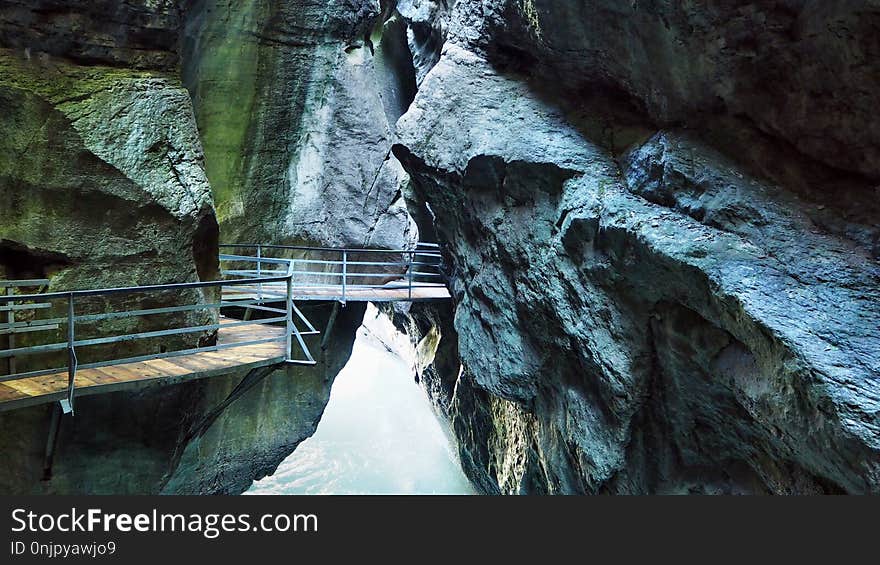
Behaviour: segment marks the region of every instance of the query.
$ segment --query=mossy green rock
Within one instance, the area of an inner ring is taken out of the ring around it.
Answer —
[[[413,96],[415,79],[403,24],[374,0],[311,2],[300,0],[287,2],[206,0],[192,3],[186,11],[182,48],[182,74],[192,97],[206,154],[207,170],[214,192],[224,241],[307,242],[336,245],[362,245],[399,247],[417,236],[403,205],[400,184],[407,177],[399,166],[384,166],[395,159],[390,154],[394,124]]]
[[[27,57],[20,52],[0,51],[0,98],[5,112],[0,118],[0,197],[4,210],[0,225],[3,249],[19,251],[33,260],[2,261],[6,278],[50,277],[55,289],[88,288],[188,281],[211,277],[217,272],[209,239],[216,237],[210,188],[204,173],[202,154],[188,96],[176,78],[157,72],[141,72],[109,67],[81,67],[43,57]]]

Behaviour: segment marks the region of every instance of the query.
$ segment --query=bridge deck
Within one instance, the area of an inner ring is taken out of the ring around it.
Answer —
[[[445,284],[415,283],[410,292],[406,281],[368,288],[353,285],[346,287],[344,300],[354,302],[369,302],[424,301],[450,298],[449,292]],[[283,301],[286,294],[286,284],[263,284],[260,290],[257,284],[224,288],[223,293],[224,300],[240,300],[257,298],[261,290],[263,298],[277,297],[279,301]],[[293,288],[293,296],[295,301],[337,301],[343,299],[342,285],[302,286],[295,286]]]
[[[233,370],[246,370],[283,362],[285,358],[285,345],[283,341],[263,343],[139,362],[132,362],[98,368],[84,369],[77,372],[75,382],[77,397],[81,396],[142,388],[160,382],[164,385],[190,380],[229,374]],[[68,375],[65,371],[58,373],[0,383],[0,411],[8,410],[57,401],[67,397]],[[284,328],[265,325],[247,325],[218,329],[218,342],[222,344],[249,341],[284,336]],[[221,324],[237,321],[227,318],[221,318]]]

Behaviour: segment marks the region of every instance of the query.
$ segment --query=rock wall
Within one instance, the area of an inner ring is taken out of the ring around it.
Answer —
[[[415,77],[403,23],[390,4],[373,0],[314,2],[301,1],[240,3],[223,0],[197,0],[186,4],[183,43],[183,77],[192,97],[207,158],[207,171],[213,187],[224,241],[232,242],[302,243],[399,248],[418,238],[406,212],[401,187],[407,177],[390,152],[394,124],[414,96]]]
[[[0,97],[4,111],[0,121],[0,197],[3,209],[0,225],[0,277],[6,278],[50,277],[56,289],[93,288],[96,281],[112,286],[191,281],[216,277],[216,227],[211,192],[203,167],[203,156],[189,98],[174,70],[177,14],[166,5],[105,2],[44,2],[3,2],[0,6]]]
[[[422,236],[442,243],[455,297],[452,312],[441,305],[397,306],[396,318],[418,344],[420,381],[455,428],[465,472],[482,491],[493,493],[783,493],[880,491],[880,198],[880,129],[872,117],[880,97],[880,11],[869,1],[691,2],[580,0],[342,0],[307,2],[0,0],[0,277],[51,277],[53,288],[192,280],[215,277],[217,240],[399,247]],[[317,369],[273,374],[223,411],[216,412],[244,375],[81,400],[75,426],[65,428],[52,482],[37,483],[48,418],[44,407],[1,415],[0,449],[14,461],[0,477],[3,492],[239,492],[268,472],[314,430],[335,373],[347,357],[362,310],[347,308]]]
[[[192,28],[214,8],[168,1],[91,2],[42,0],[37,2],[0,1],[0,242],[0,278],[51,278],[50,290],[93,288],[216,279],[219,231],[213,203],[228,203],[226,188],[215,166],[225,157],[216,153],[224,142],[243,155],[257,154],[262,146],[251,138],[235,142],[238,113],[226,111],[243,99],[228,90],[235,81],[248,84],[241,75],[226,84],[227,90],[205,90],[224,101],[223,115],[233,122],[200,132],[195,118],[211,114],[198,95],[194,102],[183,83],[220,84],[225,69],[215,60],[195,69],[205,76],[195,80],[192,59],[181,62],[180,52],[191,54]],[[352,305],[341,313],[323,350],[315,339],[310,345],[313,352],[320,351],[318,367],[277,370],[227,407],[223,404],[248,376],[239,373],[172,386],[157,386],[138,391],[78,398],[76,415],[63,423],[51,481],[40,481],[52,406],[46,405],[1,414],[0,450],[9,464],[0,474],[0,493],[238,493],[273,470],[304,439],[312,434],[329,396],[331,381],[346,361],[364,310]],[[397,192],[361,198],[379,211],[363,234],[369,243],[396,232],[401,239],[409,220]],[[221,28],[234,32],[267,7],[230,5],[223,21],[211,23],[205,44],[218,56],[247,50],[247,45],[218,44],[211,34]],[[255,105],[282,107],[288,102],[275,88],[303,70],[263,63],[242,67],[293,73],[268,77],[253,97]],[[370,174],[397,182],[402,173],[379,157]],[[297,107],[293,106],[259,126],[279,132],[294,125],[285,121]],[[366,17],[363,13],[332,25],[334,36]],[[325,305],[308,314],[316,325],[326,324],[330,306]],[[138,306],[137,297],[124,303],[93,304],[98,310]],[[275,218],[266,207],[251,211],[268,227]],[[312,241],[328,244],[348,239],[327,234],[317,233]],[[124,326],[127,331],[160,329],[143,320]],[[211,316],[187,314],[187,324],[211,323]],[[380,131],[388,130],[385,106],[379,105]],[[390,112],[403,113],[396,99],[386,97]],[[214,300],[194,291],[187,301]],[[154,297],[157,305],[168,303],[180,297]],[[232,224],[223,223],[232,240],[238,234]],[[325,46],[326,56],[346,51]],[[80,304],[78,314],[86,313],[90,305]],[[299,11],[285,6],[290,19]],[[80,352],[81,362],[88,362],[88,352]],[[209,156],[206,166],[201,135]],[[356,107],[345,109],[356,118]]]
[[[876,60],[878,12],[866,2],[724,3],[720,4],[555,0],[499,1],[456,3],[446,18],[447,37],[440,58],[421,83],[412,108],[400,119],[394,152],[413,178],[412,209],[427,208],[450,264],[455,296],[454,328],[425,313],[412,316],[415,340],[434,327],[456,340],[460,366],[447,357],[441,370],[424,374],[453,420],[466,473],[486,493],[621,493],[676,492],[733,493],[880,492],[880,267],[878,263],[878,132],[868,116],[880,98]]]
[[[48,278],[50,290],[89,289],[210,280],[217,276],[217,228],[210,185],[205,175],[202,151],[189,97],[178,76],[176,48],[180,22],[176,8],[170,3],[62,2],[47,0],[36,2],[3,2],[0,6],[0,142],[0,279]],[[156,351],[161,347],[190,347],[213,336],[193,334],[161,340],[115,345],[118,357]],[[78,315],[113,309],[132,309],[132,296],[106,301],[83,300],[75,307]],[[154,318],[103,323],[102,332],[112,328],[120,333],[157,329],[164,321]],[[61,330],[56,337],[42,332],[18,335],[18,346],[64,340]],[[176,297],[153,297],[170,305],[177,298],[188,304],[213,299],[195,289]],[[177,315],[174,320],[193,325],[212,323],[214,317],[205,311]],[[59,365],[27,356],[19,360],[18,370]],[[79,352],[82,364],[109,353],[94,347]],[[94,336],[94,324],[83,323],[78,326],[80,338]],[[49,317],[66,315],[66,304],[57,303]]]

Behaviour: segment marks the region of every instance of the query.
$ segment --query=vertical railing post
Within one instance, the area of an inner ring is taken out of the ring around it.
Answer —
[[[292,286],[295,286],[294,279],[298,272],[297,267],[297,259],[291,259],[289,266],[289,272],[292,283]]]
[[[11,301],[6,303],[9,308],[7,316],[7,320],[9,324],[10,330],[8,337],[8,347],[10,350],[15,348],[16,343],[14,325],[15,320],[14,309],[15,301]],[[8,359],[8,374],[11,375],[15,374],[17,370],[15,356],[10,356]],[[10,296],[14,294],[12,286],[8,286],[6,294]]]
[[[262,277],[262,267],[261,269],[262,261],[261,262],[262,256],[261,245],[257,243],[256,252],[257,276],[258,279]],[[263,290],[262,283],[258,283],[258,299],[262,304],[263,294]]]
[[[63,399],[61,402],[63,413],[73,413],[74,409],[74,393],[76,372],[78,363],[75,350],[75,316],[74,295],[71,291],[68,296],[67,334],[68,348],[68,389],[66,403]]]
[[[412,301],[412,290],[413,278],[412,274],[413,262],[413,252],[410,252],[408,262],[407,268],[408,288],[408,300]]]
[[[292,260],[288,265],[288,274],[286,282],[286,361],[292,361],[292,336],[295,330],[293,319],[293,279],[294,263]]]
[[[343,250],[342,253],[343,257],[342,264],[342,303],[344,307],[346,304],[346,297],[347,275],[347,250]]]

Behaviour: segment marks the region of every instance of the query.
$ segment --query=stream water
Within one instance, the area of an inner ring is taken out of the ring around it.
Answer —
[[[414,380],[412,361],[406,353],[403,337],[396,333],[392,324],[371,306],[367,313],[365,324],[359,329],[350,360],[334,381],[328,405],[314,435],[302,443],[279,467],[275,474],[255,483],[246,494],[475,494],[460,467],[447,425],[436,416],[424,392]]]

